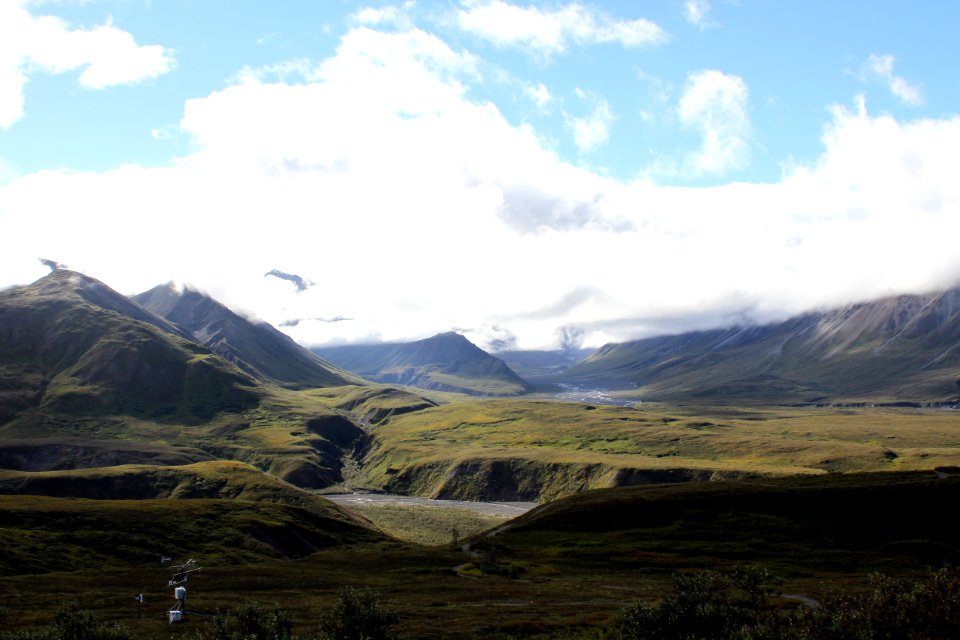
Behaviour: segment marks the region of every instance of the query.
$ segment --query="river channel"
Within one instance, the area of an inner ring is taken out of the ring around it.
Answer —
[[[416,506],[439,507],[471,510],[483,514],[507,517],[517,517],[537,506],[536,502],[481,502],[450,500],[443,500],[385,494],[334,494],[322,496],[327,499],[348,508],[352,506],[376,506],[380,505],[401,506]]]

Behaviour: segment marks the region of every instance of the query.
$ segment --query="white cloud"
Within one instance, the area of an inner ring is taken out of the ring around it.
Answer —
[[[409,16],[410,11],[414,8],[415,4],[413,1],[406,1],[400,7],[388,5],[380,8],[366,7],[358,11],[354,15],[354,19],[362,25],[375,26],[391,25],[403,28],[412,28],[412,23]]]
[[[689,75],[684,92],[679,101],[677,112],[678,120],[682,126],[697,130],[701,137],[701,148],[686,158],[685,170],[695,175],[712,174],[722,174],[729,170],[743,168],[749,160],[750,149],[748,139],[751,127],[747,111],[749,94],[745,82],[738,76],[725,74],[716,70],[704,70]]]
[[[579,118],[566,114],[566,119],[573,132],[575,144],[581,153],[589,153],[595,151],[609,140],[609,131],[614,119],[608,103],[603,97],[578,89],[574,92],[580,100],[591,106],[591,111],[587,116]]]
[[[511,125],[493,104],[471,101],[465,86],[474,73],[472,57],[421,31],[387,34],[360,27],[345,35],[335,54],[315,67],[309,81],[297,83],[248,81],[187,103],[181,128],[194,139],[196,151],[166,168],[125,167],[105,172],[46,171],[13,178],[0,188],[0,229],[17,240],[0,253],[0,286],[42,276],[38,255],[67,263],[125,292],[137,292],[172,279],[195,284],[236,307],[278,324],[292,318],[351,318],[341,322],[302,322],[286,329],[301,342],[418,338],[453,327],[469,327],[474,337],[514,338],[521,349],[556,345],[558,327],[584,336],[585,344],[713,325],[738,317],[769,319],[823,305],[955,283],[960,264],[954,245],[960,231],[960,182],[955,180],[956,149],[960,148],[960,119],[903,121],[836,106],[824,131],[822,156],[812,165],[792,168],[780,182],[699,188],[662,187],[648,180],[620,183],[559,160],[528,127]],[[718,74],[702,95],[689,91],[684,104],[690,120],[716,130],[745,108],[746,91],[735,77]],[[278,279],[262,277],[272,269],[282,269],[318,283],[300,294]]]
[[[538,109],[543,110],[553,101],[553,97],[547,87],[544,84],[540,83],[535,86],[529,85],[524,88],[524,94],[535,103]]]
[[[82,69],[78,80],[81,86],[90,89],[100,89],[110,86],[134,83],[153,78],[170,71],[175,63],[172,52],[160,45],[139,46],[131,34],[108,24],[97,26],[91,29],[73,29],[64,21],[52,16],[33,16],[22,0],[0,2],[0,129],[8,128],[23,117],[24,102],[23,89],[30,75],[38,73],[57,74]]]
[[[710,3],[706,0],[686,0],[684,3],[684,14],[687,21],[691,24],[701,29],[705,29],[711,27],[716,26],[716,23],[710,20],[708,16],[711,9]]]
[[[238,83],[254,80],[263,82],[272,80],[291,81],[298,79],[312,80],[316,65],[306,58],[298,58],[283,61],[278,63],[265,65],[257,67],[244,66],[233,76],[232,81]]]
[[[565,51],[572,43],[580,46],[605,43],[617,43],[625,47],[661,44],[670,38],[657,24],[645,19],[620,20],[582,4],[572,3],[560,6],[556,10],[542,9],[534,5],[522,7],[500,0],[466,0],[458,14],[459,24],[461,28],[491,41],[498,45],[513,45],[527,47],[546,57]]]
[[[868,78],[880,80],[885,83],[893,95],[904,104],[911,106],[919,106],[923,104],[924,100],[921,86],[911,84],[903,77],[895,75],[893,71],[895,57],[891,55],[881,55],[871,54],[863,66],[862,75]]]

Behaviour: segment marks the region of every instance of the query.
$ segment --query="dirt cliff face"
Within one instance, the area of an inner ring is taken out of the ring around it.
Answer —
[[[378,452],[374,449],[366,458],[367,472],[374,483],[379,481],[386,492],[445,499],[484,501],[525,501],[546,502],[591,489],[637,485],[735,479],[755,475],[745,472],[684,467],[651,469],[633,468],[617,468],[598,463],[548,462],[518,458],[449,460],[391,466],[389,452]]]

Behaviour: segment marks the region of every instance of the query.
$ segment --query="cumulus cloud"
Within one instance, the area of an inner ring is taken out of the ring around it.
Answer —
[[[89,29],[73,28],[58,17],[33,15],[23,0],[0,2],[0,130],[10,127],[24,116],[24,88],[30,76],[37,73],[58,74],[82,69],[77,82],[86,89],[100,89],[111,86],[135,83],[154,78],[173,69],[175,62],[172,51],[160,45],[138,45],[133,36],[109,23]]]
[[[706,0],[686,0],[683,5],[685,18],[691,24],[701,29],[703,29],[716,25],[708,18],[711,8],[710,3]]]
[[[524,88],[524,95],[534,102],[538,109],[544,110],[554,99],[549,90],[544,84],[540,83],[535,86],[529,85]]]
[[[901,103],[911,106],[920,106],[924,103],[923,92],[921,86],[912,84],[902,77],[895,74],[893,70],[896,57],[892,55],[883,55],[871,54],[863,65],[862,75],[869,79],[879,80],[884,83],[890,91]]]
[[[412,28],[412,22],[409,16],[410,11],[414,8],[415,4],[412,0],[409,0],[399,7],[390,5],[378,8],[370,7],[365,7],[354,14],[354,19],[361,24],[371,26],[394,26],[404,28]]]
[[[474,335],[522,348],[599,343],[728,322],[769,320],[824,305],[954,284],[960,270],[954,239],[960,235],[960,183],[954,179],[960,145],[960,118],[903,121],[869,112],[865,103],[833,107],[825,124],[820,158],[788,169],[781,180],[767,184],[736,183],[713,187],[665,187],[645,179],[622,183],[563,161],[528,126],[511,124],[495,105],[470,98],[474,60],[433,35],[417,30],[388,33],[358,26],[343,37],[334,55],[312,66],[309,80],[264,82],[255,78],[187,102],[181,127],[193,141],[192,153],[165,167],[127,166],[104,172],[47,171],[15,177],[0,187],[0,227],[12,241],[0,255],[1,284],[29,281],[45,273],[36,255],[53,255],[122,291],[141,291],[171,279],[194,282],[225,303],[279,325],[290,318],[344,320],[299,322],[284,329],[305,344],[419,339],[455,327],[471,327]],[[732,167],[748,132],[746,88],[738,77],[707,71],[691,78],[678,113],[722,159],[718,166]],[[263,275],[276,266],[313,277],[320,285],[298,293],[285,281]],[[198,252],[190,238],[216,239]]]
[[[603,97],[584,91],[578,88],[575,92],[576,96],[591,107],[590,113],[583,117],[576,117],[566,113],[567,125],[572,129],[575,143],[581,153],[589,153],[594,151],[605,144],[609,138],[609,131],[614,119],[608,103]]]
[[[677,108],[677,116],[681,125],[697,131],[701,137],[701,147],[686,159],[686,169],[694,175],[713,174],[722,174],[730,170],[744,167],[749,159],[750,149],[748,140],[751,128],[749,117],[747,112],[749,93],[746,85],[742,78],[715,70],[704,70],[689,75]]]
[[[547,57],[565,51],[572,44],[580,46],[609,43],[617,43],[624,47],[632,47],[661,44],[669,39],[667,33],[655,23],[645,19],[621,20],[587,6],[575,2],[559,6],[555,9],[542,9],[534,5],[522,7],[500,0],[466,0],[458,14],[459,27],[501,46],[523,46]]]

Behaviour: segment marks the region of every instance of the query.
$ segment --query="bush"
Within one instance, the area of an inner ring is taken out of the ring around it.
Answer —
[[[960,571],[952,567],[944,567],[916,581],[897,580],[880,575],[872,577],[870,590],[863,594],[854,595],[842,594],[827,601],[818,609],[807,610],[795,616],[795,625],[805,633],[797,638],[815,638],[827,640],[894,640],[898,639],[929,640],[948,638],[960,638]]]
[[[276,607],[271,611],[265,611],[255,602],[248,602],[236,609],[223,613],[218,613],[212,620],[213,629],[202,636],[211,640],[292,640],[293,617],[287,611]]]
[[[391,640],[397,637],[391,627],[397,623],[398,617],[394,611],[380,607],[378,594],[370,591],[345,588],[340,591],[337,604],[330,610],[321,615],[318,632],[318,640]]]
[[[135,640],[136,636],[127,628],[117,625],[106,625],[95,621],[93,614],[89,611],[81,609],[77,603],[69,603],[55,614],[52,624],[46,629],[13,633],[0,633],[0,640]]]
[[[947,638],[960,638],[960,570],[947,566],[916,580],[898,580],[878,575],[872,578],[869,590],[860,594],[841,594],[827,600],[819,607],[800,609],[791,613],[779,613],[772,608],[769,599],[779,581],[763,570],[743,570],[730,574],[703,572],[677,576],[671,596],[656,604],[637,603],[623,612],[617,620],[610,636],[621,639],[676,640],[941,640]]]
[[[672,594],[662,602],[653,605],[638,603],[622,613],[616,624],[616,636],[623,639],[689,640],[726,640],[734,638],[761,638],[771,624],[774,615],[768,604],[768,596],[774,593],[774,586],[780,582],[763,569],[744,569],[727,575],[714,572],[701,572],[677,576]]]

